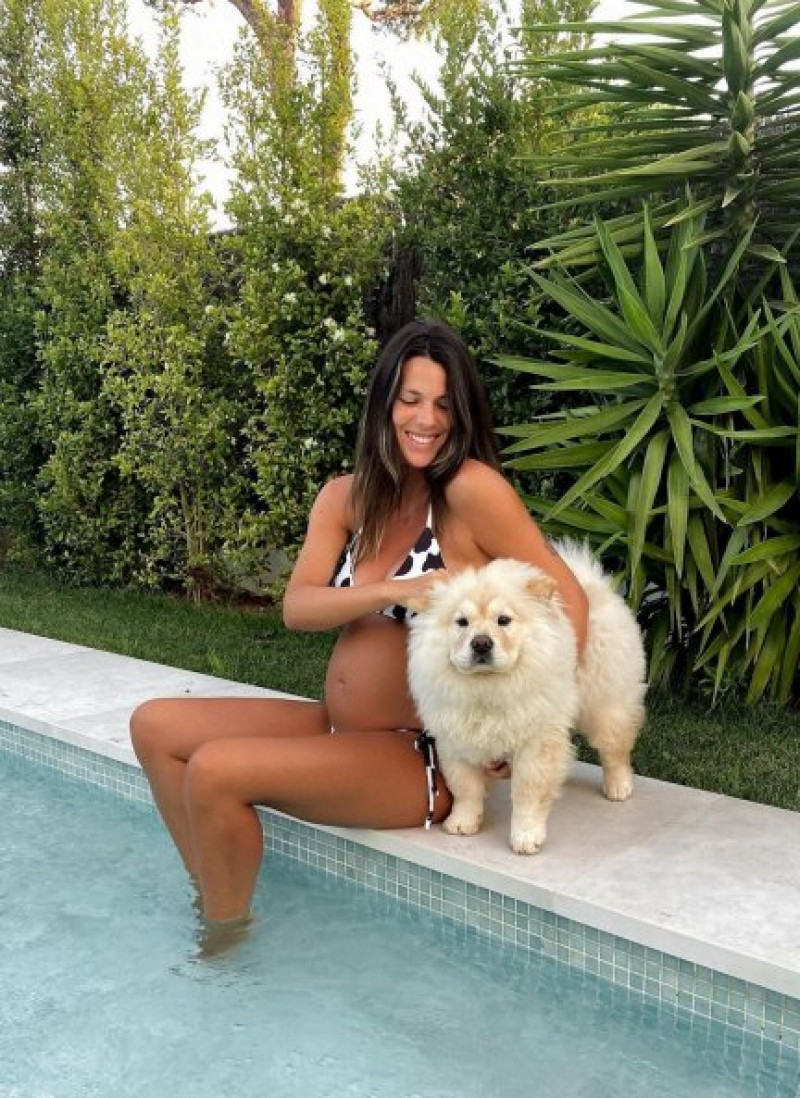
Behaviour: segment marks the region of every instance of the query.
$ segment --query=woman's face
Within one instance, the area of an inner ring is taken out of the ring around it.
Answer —
[[[412,468],[423,469],[431,464],[447,440],[451,425],[446,373],[441,366],[428,357],[416,356],[410,358],[403,364],[400,387],[392,408],[392,420],[400,450],[407,464]]]

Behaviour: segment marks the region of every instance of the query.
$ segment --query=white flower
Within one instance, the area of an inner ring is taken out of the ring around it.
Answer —
[[[319,275],[318,280],[320,284],[324,286],[329,284],[329,276],[324,272]]]
[[[296,293],[292,292],[288,292],[283,295],[283,300],[287,305],[292,305],[296,303],[297,297]]]
[[[323,326],[329,329],[337,327],[336,321],[331,317],[325,317],[322,322]]]

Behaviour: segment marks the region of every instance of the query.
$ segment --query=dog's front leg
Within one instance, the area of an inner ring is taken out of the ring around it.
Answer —
[[[477,833],[480,829],[483,819],[487,780],[483,769],[475,766],[454,755],[449,755],[446,748],[440,747],[438,751],[441,770],[448,788],[453,796],[453,805],[450,813],[443,823],[444,830],[451,834],[472,835]]]
[[[537,735],[533,741],[525,744],[515,752],[512,769],[512,812],[510,844],[515,853],[534,854],[540,851],[545,841],[548,817],[553,800],[559,796],[571,762],[573,752],[568,730],[564,729]]]

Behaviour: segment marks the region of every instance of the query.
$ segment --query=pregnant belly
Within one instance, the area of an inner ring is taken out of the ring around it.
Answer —
[[[373,730],[419,727],[419,719],[408,690],[406,670],[406,652],[407,630],[402,626],[376,614],[346,627],[338,640],[331,657],[326,680],[326,703],[332,726],[338,730]]]

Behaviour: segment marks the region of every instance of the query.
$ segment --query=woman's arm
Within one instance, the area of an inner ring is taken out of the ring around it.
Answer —
[[[585,649],[588,620],[588,601],[584,591],[572,572],[548,542],[509,482],[499,473],[477,461],[468,460],[447,488],[447,504],[456,519],[468,529],[473,540],[482,553],[490,559],[508,557],[528,562],[548,573],[556,581],[565,611],[575,631],[579,652]]]
[[[388,588],[388,581],[361,584],[357,587],[333,588],[328,585],[343,548],[351,534],[349,523],[349,498],[351,477],[346,476],[328,483],[320,492],[311,510],[306,536],[287,587],[283,604],[283,617],[287,628],[302,630],[325,630],[343,625],[389,605],[392,601]]]

